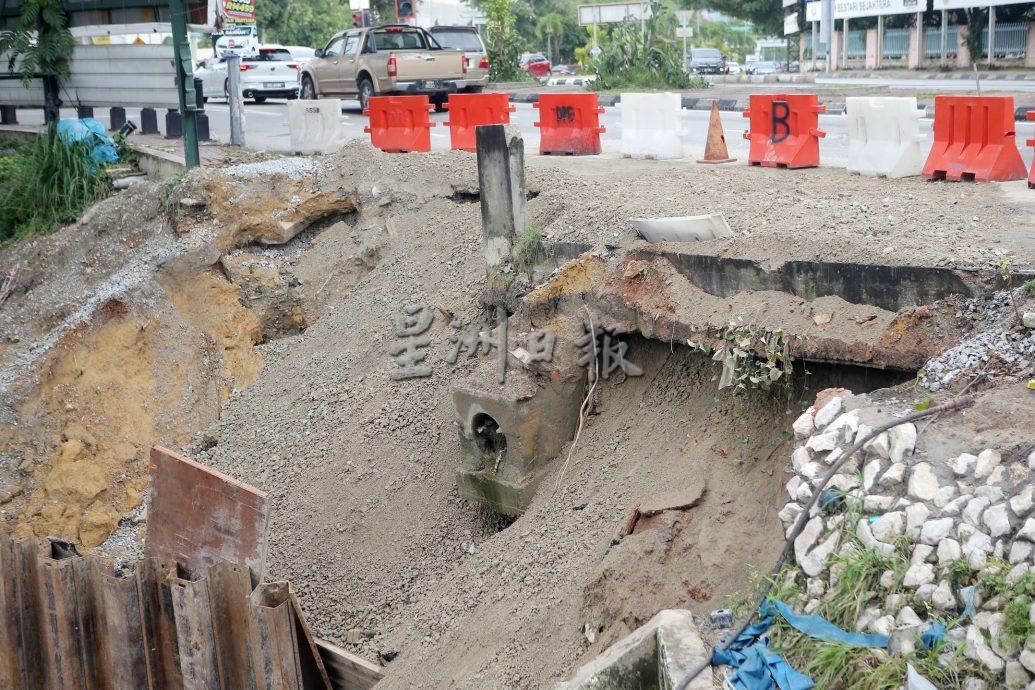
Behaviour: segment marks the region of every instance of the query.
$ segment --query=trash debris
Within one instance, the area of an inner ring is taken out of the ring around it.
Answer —
[[[635,232],[641,237],[651,243],[664,242],[699,242],[733,237],[733,233],[722,212],[710,214],[692,216],[651,218],[633,218],[632,222]]]
[[[711,612],[709,618],[710,623],[713,628],[720,629],[732,628],[734,621],[732,609],[726,609],[718,609]]]

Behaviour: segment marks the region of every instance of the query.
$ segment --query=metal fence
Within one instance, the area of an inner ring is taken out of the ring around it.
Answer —
[[[801,40],[805,50],[806,59],[811,59],[812,55],[812,36],[811,32],[803,32]],[[818,39],[816,45],[816,59],[825,59],[827,55],[827,45],[823,41]]]
[[[849,31],[847,35],[848,39],[847,55],[848,59],[865,58],[866,54],[866,30],[858,30],[856,31]]]
[[[939,58],[941,54],[941,27],[927,27],[925,31],[924,44],[924,57],[929,60]],[[958,27],[954,25],[947,26],[947,40],[946,53],[948,57],[954,58],[957,52],[958,32]]]
[[[896,29],[887,29],[884,34],[882,57],[891,59],[904,58],[908,56],[911,30],[908,28],[900,28]]]
[[[1026,55],[1028,23],[1005,23],[996,25],[995,44],[995,57],[1007,59],[1024,59]],[[982,57],[988,57],[989,31],[987,25],[982,31]]]

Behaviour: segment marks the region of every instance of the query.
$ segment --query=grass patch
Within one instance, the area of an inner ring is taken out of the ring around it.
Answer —
[[[90,204],[106,195],[110,188],[108,176],[102,167],[95,164],[90,157],[90,149],[82,142],[68,142],[53,132],[36,137],[31,141],[17,148],[15,154],[0,155],[0,241],[5,242],[18,237],[51,232],[62,224],[74,221]]]
[[[543,236],[541,229],[531,225],[521,235],[514,250],[515,262],[519,270],[530,271],[544,255]]]
[[[1035,297],[1035,279],[1024,281],[1023,285],[1029,297]]]

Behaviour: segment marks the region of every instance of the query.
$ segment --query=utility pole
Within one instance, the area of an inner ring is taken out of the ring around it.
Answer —
[[[243,99],[240,84],[240,55],[233,54],[228,56],[227,65],[228,87],[228,99],[230,115],[230,123],[231,145],[245,147],[245,124],[243,110]]]
[[[184,139],[184,156],[187,169],[200,166],[200,157],[198,145],[196,93],[194,87],[193,67],[187,31],[187,13],[184,0],[169,0],[170,15],[172,27],[173,39],[174,61],[176,69],[176,82]]]

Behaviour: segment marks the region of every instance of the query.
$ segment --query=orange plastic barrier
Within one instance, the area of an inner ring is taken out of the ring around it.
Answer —
[[[429,113],[432,107],[427,96],[382,96],[369,98],[369,107],[362,113],[370,117],[370,124],[364,128],[364,132],[370,133],[372,145],[386,152],[430,152],[430,128],[436,125],[429,120]]]
[[[450,94],[446,107],[450,113],[450,120],[444,124],[450,127],[451,149],[476,152],[476,127],[482,125],[510,123],[510,113],[515,111],[515,107],[510,105],[508,95],[501,93],[485,93],[481,94]]]
[[[935,96],[934,142],[922,172],[924,178],[933,179],[987,181],[1025,180],[1028,172],[1016,144],[1013,97],[984,96]]]
[[[532,105],[540,112],[540,121],[533,124],[540,129],[540,154],[595,155],[601,152],[600,134],[606,131],[599,123],[599,117],[605,108],[598,106],[597,94],[540,94],[538,102]]]
[[[819,166],[819,138],[826,136],[826,132],[819,128],[818,114],[826,111],[824,106],[818,105],[818,96],[814,94],[767,94],[749,96],[749,108],[743,112],[743,116],[749,119],[749,130],[744,133],[744,138],[750,141],[748,161],[750,165],[794,168]]]
[[[1034,161],[1027,180],[1029,189],[1035,189],[1035,163]],[[1035,120],[1035,111],[1030,110],[1026,112],[1026,120]],[[1025,141],[1027,146],[1035,146],[1035,139]]]

